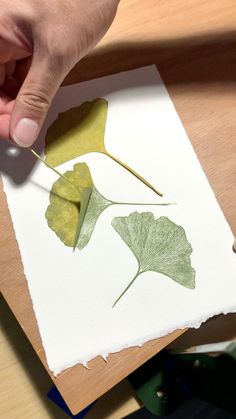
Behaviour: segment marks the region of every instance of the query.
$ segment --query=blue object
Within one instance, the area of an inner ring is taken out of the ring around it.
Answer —
[[[95,402],[91,404],[78,414],[74,415],[72,413],[65,402],[59,391],[57,390],[56,386],[53,386],[50,390],[47,395],[50,400],[51,400],[67,414],[72,418],[82,419],[88,412],[93,406],[95,403]]]

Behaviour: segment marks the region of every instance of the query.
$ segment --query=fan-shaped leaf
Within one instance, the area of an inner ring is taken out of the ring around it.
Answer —
[[[65,245],[74,247],[76,236],[78,233],[78,229],[80,225],[80,219],[84,210],[84,199],[88,199],[86,192],[92,189],[93,185],[92,179],[88,168],[85,163],[80,163],[75,165],[73,171],[68,171],[54,183],[50,193],[50,204],[47,209],[45,215],[49,227],[55,232]]]
[[[48,226],[53,230],[66,246],[73,247],[75,246],[75,241],[78,231],[79,221],[82,208],[81,209],[82,198],[81,193],[76,188],[76,186],[81,189],[86,188],[86,190],[92,189],[89,201],[85,213],[82,225],[76,246],[80,249],[82,249],[86,246],[90,239],[97,221],[97,220],[104,209],[111,205],[113,202],[108,200],[101,195],[94,186],[88,166],[84,163],[79,163],[74,166],[73,171],[69,171],[64,174],[64,177],[59,178],[54,184],[50,193],[50,204],[48,207],[45,215],[48,222]],[[70,183],[64,178],[66,177],[71,183]]]
[[[188,288],[195,288],[195,271],[191,265],[190,256],[192,252],[192,248],[186,237],[183,227],[177,225],[166,217],[162,217],[155,219],[153,214],[149,212],[140,214],[136,212],[126,217],[117,217],[112,220],[112,225],[133,253],[138,262],[138,271],[132,281],[114,304],[115,305],[128,289],[140,273],[151,271],[162,273],[180,284]]]
[[[105,149],[104,139],[106,120],[107,116],[108,102],[104,99],[100,98],[90,102],[86,102],[79,106],[61,113],[48,130],[45,141],[45,160],[48,165],[55,167],[76,157],[92,152],[98,152],[106,155],[124,168],[137,178],[161,197],[162,195],[159,191],[140,175],[131,168],[111,154]]]
[[[92,152],[106,152],[104,144],[104,136],[108,104],[105,99],[97,99],[91,102],[86,102],[79,106],[61,113],[48,130],[45,142],[45,161],[52,166],[55,167],[76,157]]]

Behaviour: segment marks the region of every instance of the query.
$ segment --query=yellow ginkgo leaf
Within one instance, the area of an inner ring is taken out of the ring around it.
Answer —
[[[101,153],[106,155],[124,168],[137,178],[157,194],[163,196],[159,191],[138,173],[107,151],[104,142],[105,128],[107,115],[108,103],[105,99],[99,98],[90,102],[86,102],[79,106],[61,113],[48,130],[45,142],[45,160],[48,165],[55,167],[76,157],[93,152]]]
[[[49,128],[46,136],[45,149],[46,162],[53,167],[55,167],[76,157],[92,152],[97,152],[106,153],[104,142],[104,136],[108,104],[106,100],[102,99],[97,99],[91,102],[86,102],[81,105],[80,106],[59,114],[58,118]]]
[[[93,182],[87,166],[85,163],[79,163],[73,167],[73,171],[68,171],[55,182],[50,193],[50,204],[47,209],[45,216],[49,226],[57,235],[65,245],[75,248],[79,239],[79,235],[83,220],[85,216],[89,198],[93,187]]]

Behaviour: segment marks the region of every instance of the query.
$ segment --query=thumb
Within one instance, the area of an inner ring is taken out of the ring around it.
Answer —
[[[65,74],[58,70],[58,67],[53,65],[49,57],[44,57],[40,59],[33,57],[32,63],[27,76],[17,96],[11,116],[10,127],[10,136],[17,144],[23,147],[30,147],[36,140],[49,108],[56,92],[64,78]]]

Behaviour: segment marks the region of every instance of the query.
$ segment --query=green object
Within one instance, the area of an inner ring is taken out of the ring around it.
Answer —
[[[162,351],[131,374],[128,378],[138,397],[148,411],[157,416],[167,415],[174,411],[187,400],[194,398],[202,400],[210,404],[233,414],[236,414],[235,382],[236,370],[236,361],[231,357],[225,354],[217,357],[213,357],[203,354],[185,354],[177,355],[170,354],[166,351]]]
[[[125,242],[136,258],[138,263],[138,267],[137,272],[130,283],[114,303],[113,308],[120,299],[127,291],[137,278],[141,274],[148,271],[158,272],[164,274],[178,283],[188,288],[195,289],[195,271],[191,265],[190,256],[192,252],[192,248],[186,237],[183,227],[177,225],[166,217],[162,217],[155,219],[153,214],[149,212],[145,213],[139,213],[135,212],[126,217],[117,217],[112,220],[112,225],[117,232]]]
[[[78,244],[80,240],[80,234],[82,230],[85,217],[86,217],[86,215],[93,189],[91,188],[84,188],[82,193],[81,195],[79,213],[79,219],[76,230],[75,237],[74,236],[73,251],[74,251]]]
[[[235,360],[236,360],[236,342],[234,341],[233,341],[226,347],[225,352],[226,353],[230,356]]]
[[[110,206],[115,205],[141,206],[167,206],[172,204],[170,203],[155,203],[157,204],[140,203],[118,202],[109,200],[102,195],[96,188],[94,184],[92,190],[92,191],[89,203],[87,207],[86,215],[85,215],[77,247],[81,250],[87,245],[91,237],[98,219],[104,210]]]
[[[136,371],[127,378],[134,389],[139,400],[149,412],[155,415],[164,415],[170,412],[168,401],[168,393],[167,389],[165,385],[165,375],[162,369],[161,357],[156,356],[155,358],[142,366]]]
[[[108,200],[100,194],[94,185],[93,186],[92,193],[85,217],[83,225],[77,247],[81,250],[86,246],[91,238],[93,232],[98,219],[102,212],[111,205],[113,205],[113,202]]]
[[[152,185],[145,179],[131,168],[107,151],[104,142],[105,128],[107,115],[108,103],[105,99],[99,98],[90,102],[86,102],[79,106],[61,113],[48,130],[45,141],[45,160],[48,165],[55,167],[76,157],[93,152],[98,152],[104,154],[120,165],[128,171],[156,193],[161,196],[163,195]]]
[[[131,205],[160,206],[171,205],[168,203],[146,204],[140,203],[115,202],[107,199],[99,193],[94,184],[91,176],[89,168],[86,163],[77,163],[72,170],[65,173],[55,182],[50,193],[50,202],[45,215],[48,222],[48,226],[52,229],[66,246],[77,248],[81,250],[87,245],[90,240],[99,217],[105,209],[112,205]]]

